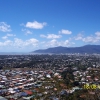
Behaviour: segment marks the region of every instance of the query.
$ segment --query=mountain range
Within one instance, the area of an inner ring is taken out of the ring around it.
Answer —
[[[86,53],[90,54],[95,53],[99,53],[100,55],[100,45],[84,45],[86,46],[76,47],[61,47],[63,46],[56,47],[45,49],[36,50],[31,53],[56,53],[54,54],[63,53]]]

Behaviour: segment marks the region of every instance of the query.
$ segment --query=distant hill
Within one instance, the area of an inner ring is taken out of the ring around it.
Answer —
[[[46,49],[33,51],[32,53],[86,53],[90,54],[95,53],[99,53],[100,55],[100,45],[84,45],[86,46],[78,47],[62,47],[62,46],[50,48]]]

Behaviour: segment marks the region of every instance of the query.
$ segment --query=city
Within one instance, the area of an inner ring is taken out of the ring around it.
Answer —
[[[1,55],[0,58],[0,84],[0,94],[3,99],[1,100],[91,100],[99,100],[100,96],[100,55],[98,54],[91,54],[93,55],[85,54],[54,54],[47,54],[35,55],[29,54],[31,55]],[[87,85],[85,84],[93,85],[94,87],[91,88],[87,87],[83,87]],[[95,86],[98,86],[97,89]]]

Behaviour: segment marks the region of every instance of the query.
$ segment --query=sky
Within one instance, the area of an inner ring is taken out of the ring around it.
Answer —
[[[94,45],[100,45],[100,0],[0,0],[0,52],[29,52],[40,49],[45,49],[53,47],[61,46],[66,47],[77,47],[87,45],[89,44]]]

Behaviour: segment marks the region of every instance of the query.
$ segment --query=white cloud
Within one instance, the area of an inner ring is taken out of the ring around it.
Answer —
[[[27,29],[23,29],[21,30],[25,32],[25,35],[28,35],[33,33],[29,30]]]
[[[0,48],[9,48],[8,49],[9,50],[12,51],[10,50],[14,51],[13,50],[21,51],[19,50],[26,51],[33,51],[37,49],[37,48],[40,49],[40,47],[43,48],[55,47],[60,46],[68,47],[73,45],[73,42],[71,40],[59,41],[55,39],[53,39],[49,41],[44,41],[38,42],[40,41],[34,38],[32,38],[25,40],[23,40],[18,38],[14,38],[14,40],[5,40],[4,42],[0,42]],[[6,50],[7,50],[7,49],[4,49]]]
[[[68,45],[67,46],[71,43],[70,42],[69,40],[65,40],[64,45]]]
[[[24,41],[23,40],[18,38],[14,38],[13,45],[11,46],[18,47],[22,47],[22,49],[24,45]]]
[[[47,48],[50,47],[54,47],[61,46],[68,47],[74,45],[72,44],[76,44],[74,43],[69,40],[62,41],[58,41],[55,39],[50,40],[52,41],[47,41],[42,43],[44,47],[45,45]]]
[[[23,41],[22,39],[16,38],[14,40],[14,46],[21,47],[33,46],[37,46],[39,41],[37,39],[33,38],[29,39],[30,40]]]
[[[42,35],[39,36],[45,38],[50,39],[54,39],[61,38],[61,35],[51,34],[47,34],[47,36],[42,34]]]
[[[58,41],[54,39],[50,41],[46,44],[46,45],[50,47],[59,46],[60,45]]]
[[[32,32],[28,30],[26,31],[26,35],[31,34],[32,34]]]
[[[7,40],[3,42],[0,42],[0,46],[11,46],[13,42],[11,40]]]
[[[8,25],[4,22],[0,22],[0,31],[5,32],[10,32],[11,30],[10,25]]]
[[[32,22],[27,22],[25,26],[28,28],[38,29],[42,29],[43,27],[47,25],[47,23],[46,22],[40,23],[36,21]]]
[[[95,42],[97,41],[93,38],[95,37],[89,36],[86,37],[82,39],[84,43],[85,42]]]
[[[75,40],[83,40],[83,35],[82,34],[78,34],[75,38]]]
[[[35,47],[38,45],[39,41],[37,39],[33,38],[23,41],[23,40],[18,38],[14,38],[13,42],[12,40],[5,40],[4,42],[0,42],[0,47],[4,47],[9,46],[13,49],[14,48],[23,48],[30,49],[32,47],[36,46]],[[26,48],[29,47],[30,47],[30,48]]]
[[[100,37],[100,32],[99,31],[95,33],[95,35]]]
[[[40,37],[45,38],[48,36],[41,34]]]
[[[37,46],[37,45],[39,41],[36,39],[32,38],[30,39],[25,41],[25,46],[29,45],[36,46]]]
[[[7,39],[8,37],[7,36],[3,36],[2,39]]]
[[[92,43],[96,43],[100,42],[100,36],[88,36],[82,39],[84,40],[82,41]]]
[[[8,34],[6,36],[12,37],[17,35],[14,34]]]
[[[25,40],[19,39],[20,38],[16,38],[13,40],[5,40],[4,42],[0,41],[0,50],[4,52],[30,52],[36,50],[38,48],[39,42],[38,40],[33,38]]]
[[[14,34],[6,34],[6,36],[3,36],[2,39],[7,39],[9,37],[13,37],[17,35]]]
[[[61,34],[72,34],[72,32],[71,31],[62,29],[62,30],[58,32]]]
[[[78,34],[74,39],[76,40],[80,40],[87,43],[96,43],[100,42],[100,32],[96,32],[95,35],[92,35],[84,37],[82,34]]]

